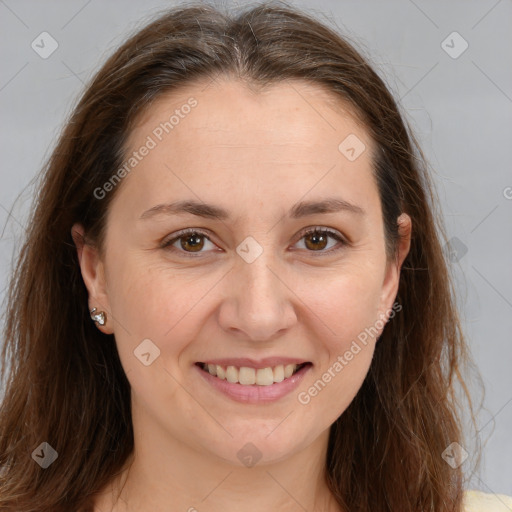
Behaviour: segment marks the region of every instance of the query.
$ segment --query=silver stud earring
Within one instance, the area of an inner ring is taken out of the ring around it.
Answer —
[[[90,312],[91,319],[97,323],[99,325],[104,326],[106,322],[106,313],[103,311],[96,313],[97,309],[95,306]]]

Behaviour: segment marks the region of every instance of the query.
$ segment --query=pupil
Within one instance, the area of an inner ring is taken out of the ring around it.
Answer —
[[[313,240],[313,249],[324,248],[326,244],[326,238],[324,235],[316,233],[312,233],[307,239],[308,240]],[[318,244],[318,242],[323,242],[323,245],[322,243],[320,247]]]
[[[182,246],[185,250],[186,249],[185,245],[189,245],[191,249],[195,250],[199,248],[200,249],[202,248],[201,239],[201,235],[194,234],[196,235],[191,235],[185,238],[184,237],[185,243],[184,245],[182,242]],[[194,245],[194,244],[198,244],[199,245]],[[190,241],[192,241],[191,245]]]

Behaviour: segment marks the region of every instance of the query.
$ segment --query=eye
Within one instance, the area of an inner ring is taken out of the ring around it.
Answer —
[[[302,232],[300,240],[301,242],[304,238],[304,245],[309,251],[307,252],[319,252],[323,254],[335,252],[344,247],[347,243],[340,234],[335,231],[325,228],[321,229],[316,227]],[[340,246],[333,248],[332,244],[328,250],[323,250],[327,247],[329,238],[336,240]]]
[[[170,239],[161,243],[161,248],[169,249],[172,252],[180,252],[180,253],[190,257],[194,257],[194,253],[200,253],[205,251],[201,251],[205,244],[203,240],[204,238],[211,244],[213,244],[207,234],[197,229],[187,229],[176,234]],[[179,248],[174,246],[179,242]]]
[[[201,251],[205,246],[204,238],[213,246],[214,246],[207,234],[198,229],[190,228],[177,233],[171,238],[162,242],[161,248],[167,249],[173,252],[177,252],[188,257],[196,257],[195,254],[200,254],[206,251]],[[302,232],[300,242],[303,238],[305,247],[308,252],[318,252],[322,254],[335,252],[348,245],[341,235],[334,231],[326,228],[320,229],[316,227]],[[323,250],[328,246],[328,238],[336,240],[340,246],[333,249],[332,246],[327,250]]]

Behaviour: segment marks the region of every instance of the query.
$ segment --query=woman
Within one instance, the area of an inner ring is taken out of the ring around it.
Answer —
[[[442,230],[427,169],[384,83],[351,45],[322,24],[290,7],[266,3],[233,18],[205,5],[172,9],[132,37],[105,63],[85,92],[67,124],[47,167],[8,297],[3,371],[9,375],[0,419],[1,509],[21,511],[299,510],[324,511],[462,511],[478,505],[464,496],[461,464],[465,456],[453,388],[467,357],[442,248]],[[476,495],[499,504],[508,498]]]

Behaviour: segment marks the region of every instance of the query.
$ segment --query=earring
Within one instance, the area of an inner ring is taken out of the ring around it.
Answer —
[[[90,312],[91,319],[101,326],[105,325],[106,321],[106,313],[103,311],[96,313],[97,308],[95,306]]]

